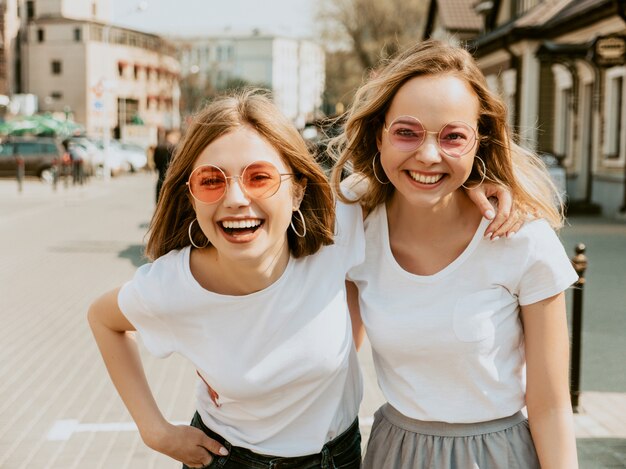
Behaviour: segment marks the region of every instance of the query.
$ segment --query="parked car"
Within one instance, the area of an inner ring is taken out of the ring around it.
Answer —
[[[100,151],[100,155],[96,158],[96,166],[101,173],[104,167],[104,159],[107,154],[107,161],[111,176],[114,176],[124,172],[133,172],[144,168],[147,164],[147,153],[142,147],[135,145],[126,143],[122,143],[117,140],[110,140],[108,144],[109,146],[108,151],[104,149],[105,145],[101,139],[93,142]]]
[[[69,159],[61,143],[58,139],[50,137],[9,137],[0,143],[0,176],[5,177],[16,177],[17,172],[18,158],[22,158],[24,162],[25,176],[36,176],[47,182],[52,182],[54,178],[54,169],[57,165],[65,162]]]
[[[147,164],[147,153],[145,149],[140,146],[135,144],[122,142],[115,140],[110,143],[116,151],[121,154],[122,160],[128,163],[129,169],[132,173],[133,172],[143,169]]]
[[[84,168],[85,174],[91,176],[95,175],[97,164],[103,160],[102,151],[92,140],[84,136],[79,137],[71,137],[70,141],[78,146],[84,153]]]

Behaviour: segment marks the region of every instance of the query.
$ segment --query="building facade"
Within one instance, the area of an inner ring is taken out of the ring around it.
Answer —
[[[568,210],[592,213],[600,211],[610,216],[626,213],[626,35],[626,0],[516,0],[484,1],[466,0],[466,4],[482,17],[481,31],[468,42],[492,89],[500,94],[508,104],[511,124],[522,144],[537,151],[556,155],[566,171]]]
[[[88,133],[95,136],[110,134],[114,137],[146,144],[156,143],[157,129],[179,128],[180,124],[179,101],[180,91],[178,83],[180,68],[173,46],[158,36],[111,25],[109,19],[108,2],[103,0],[90,1],[78,0],[36,0],[30,6],[28,23],[21,49],[22,75],[22,88],[38,97],[40,111],[72,113],[75,121],[84,125]]]
[[[225,89],[238,81],[272,90],[275,102],[284,114],[298,126],[303,127],[305,122],[317,117],[321,106],[325,79],[325,55],[323,49],[313,41],[268,35],[256,31],[246,35],[233,35],[229,34],[183,39],[175,41],[180,51],[181,73],[183,77],[193,74],[197,74],[201,82],[208,84],[217,91]]]
[[[20,73],[19,50],[19,35],[22,28],[22,20],[19,14],[20,10],[24,8],[25,2],[22,0],[0,0],[0,95],[5,97],[3,101],[13,94],[20,91],[19,84],[21,77]]]

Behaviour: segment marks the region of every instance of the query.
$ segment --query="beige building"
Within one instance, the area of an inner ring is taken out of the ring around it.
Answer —
[[[508,104],[512,126],[525,146],[557,156],[567,173],[567,189],[568,209],[572,212],[596,212],[600,210],[610,216],[626,212],[626,80],[626,0],[454,0],[474,9],[466,15],[466,23],[474,26],[476,14],[482,17],[481,30],[469,43],[492,89],[498,92]]]
[[[22,49],[23,89],[38,96],[40,111],[72,113],[76,122],[84,124],[89,134],[101,136],[110,131],[114,137],[146,144],[156,143],[158,128],[176,128],[180,127],[178,78],[180,70],[175,51],[171,45],[158,36],[110,25],[107,1],[62,0],[39,0],[33,2],[32,18],[28,22],[26,37]]]
[[[0,95],[8,97],[19,91],[20,71],[18,56],[19,48],[19,40],[18,36],[22,25],[22,20],[18,14],[19,8],[24,8],[24,0],[0,0]]]

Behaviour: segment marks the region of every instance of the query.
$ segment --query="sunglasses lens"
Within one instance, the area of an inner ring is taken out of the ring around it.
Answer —
[[[223,195],[226,189],[227,183],[225,175],[219,168],[211,165],[204,165],[196,168],[192,173],[189,180],[189,186],[192,196],[203,203],[213,203],[219,200]]]
[[[407,116],[399,118],[392,123],[388,132],[391,144],[395,147],[402,151],[410,151],[414,150],[420,146],[424,140],[425,136],[425,130],[421,123],[414,118]]]
[[[250,197],[260,199],[270,197],[276,193],[281,183],[281,177],[277,168],[269,162],[259,162],[252,163],[246,167],[241,176],[242,182],[246,192]]]
[[[444,153],[450,156],[457,157],[467,154],[473,149],[476,142],[476,135],[473,129],[463,122],[451,122],[442,129],[439,134],[439,144]]]

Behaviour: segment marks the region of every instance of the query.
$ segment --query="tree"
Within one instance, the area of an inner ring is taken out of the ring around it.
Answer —
[[[323,0],[320,4],[317,17],[321,28],[322,37],[327,47],[327,72],[326,76],[328,105],[334,106],[332,99],[337,99],[344,103],[350,102],[351,98],[363,77],[377,66],[381,60],[390,57],[403,47],[420,40],[425,22],[429,0]]]
[[[212,85],[205,77],[201,77],[199,73],[194,73],[186,76],[181,79],[179,84],[181,93],[180,100],[180,107],[182,116],[185,117],[192,114],[202,107],[210,98],[214,96],[216,92]]]

